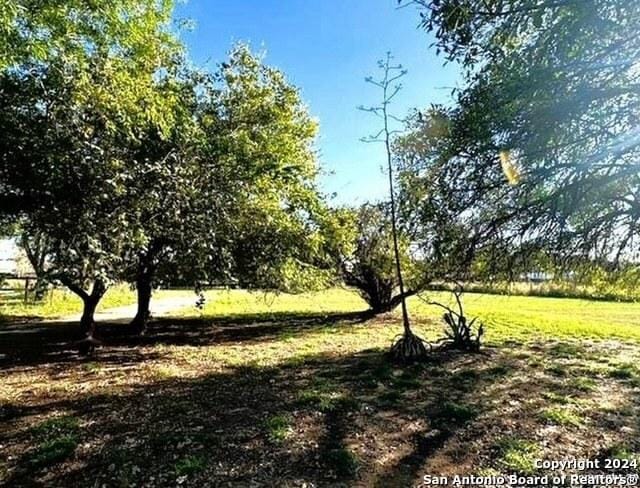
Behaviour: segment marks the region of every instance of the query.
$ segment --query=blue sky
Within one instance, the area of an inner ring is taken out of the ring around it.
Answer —
[[[213,68],[221,61],[232,44],[239,41],[249,42],[254,49],[266,51],[266,62],[284,71],[292,83],[299,87],[310,111],[320,122],[318,147],[321,166],[325,172],[321,179],[322,189],[328,193],[338,193],[334,203],[360,203],[371,199],[384,198],[386,193],[385,178],[380,168],[384,161],[383,148],[377,145],[362,143],[359,138],[378,131],[379,121],[370,115],[356,110],[357,105],[374,105],[378,94],[373,86],[364,83],[365,76],[376,73],[376,61],[389,51],[410,71],[403,81],[404,89],[398,96],[394,110],[397,115],[405,115],[411,107],[424,107],[435,102],[447,102],[459,78],[458,69],[453,65],[443,66],[443,59],[436,57],[434,50],[429,48],[433,38],[417,27],[419,16],[414,8],[397,9],[396,0],[190,0],[177,8],[177,18],[188,18],[194,20],[195,28],[182,34],[193,61]]]

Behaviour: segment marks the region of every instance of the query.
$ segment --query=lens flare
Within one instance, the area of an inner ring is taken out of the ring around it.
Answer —
[[[511,155],[511,152],[508,150],[501,150],[499,154],[500,161],[502,170],[507,180],[510,185],[517,185],[519,182],[521,177],[520,172]]]

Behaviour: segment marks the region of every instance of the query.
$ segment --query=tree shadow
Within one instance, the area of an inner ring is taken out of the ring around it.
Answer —
[[[579,345],[555,342],[534,344],[522,358],[504,348],[473,355],[449,352],[434,356],[432,362],[396,368],[379,349],[344,355],[328,354],[298,357],[275,366],[263,367],[247,358],[246,365],[192,378],[181,377],[179,371],[102,394],[78,389],[61,400],[51,400],[46,396],[25,404],[17,400],[0,405],[0,426],[3,448],[0,454],[0,483],[9,486],[177,486],[223,486],[371,486],[376,487],[413,486],[423,475],[496,466],[496,440],[506,435],[532,442],[549,421],[540,416],[549,408],[564,411],[574,403],[597,393],[605,380],[601,377],[595,390],[587,383],[575,381],[590,372],[581,365],[571,366],[571,361],[588,357],[592,352]],[[155,321],[150,332],[151,344],[164,344],[185,327],[194,329],[190,344],[201,345],[213,342],[260,341],[291,333],[305,333],[345,315],[280,314],[278,319],[263,314],[222,319],[209,318],[175,326],[171,320]],[[112,362],[119,367],[109,374],[127,374],[125,365],[160,356],[162,348],[146,348],[144,353],[129,346],[105,346],[96,360],[101,367]],[[592,413],[585,431],[574,434],[596,438],[600,428],[619,437],[618,414]],[[625,386],[626,400],[637,411],[636,376],[618,378],[615,387]],[[52,429],[56,438],[49,438],[43,425],[50,417],[75,419]],[[560,426],[554,425],[550,445],[565,442]],[[57,372],[76,371],[83,366],[59,362]],[[345,320],[362,320],[355,313]],[[8,474],[2,478],[3,463]],[[247,334],[243,329],[257,327]]]
[[[181,344],[194,346],[232,342],[253,342],[273,339],[283,334],[292,335],[303,335],[314,330],[337,324],[348,326],[362,323],[374,317],[373,313],[369,310],[353,312],[308,313],[273,312],[211,316],[199,318],[159,318],[152,323],[144,336],[135,339],[138,343],[149,344]]]
[[[78,356],[76,342],[84,338],[78,323],[53,321],[25,324],[10,324],[0,328],[0,368],[74,362],[87,360],[116,362],[120,356],[124,362],[148,358],[132,349],[137,346],[170,345],[201,346],[234,342],[254,342],[274,339],[282,334],[294,336],[303,335],[312,331],[337,324],[347,326],[364,322],[374,316],[368,311],[345,313],[278,313],[242,314],[227,316],[212,316],[200,318],[162,318],[151,321],[144,335],[133,334],[125,324],[99,323],[97,335],[102,344],[96,357],[87,359]]]
[[[14,461],[7,461],[9,476],[5,481],[6,486],[32,486],[136,485],[175,486],[182,472],[181,460],[189,459],[198,466],[183,481],[186,486],[299,486],[304,482],[319,486],[347,486],[362,481],[368,486],[389,486],[394,479],[407,479],[466,422],[449,419],[446,432],[438,425],[447,418],[441,407],[441,396],[446,389],[459,392],[459,402],[465,402],[491,378],[486,378],[460,388],[460,379],[447,368],[450,360],[458,367],[469,359],[455,356],[442,357],[438,362],[399,369],[392,366],[380,351],[372,350],[348,356],[321,355],[268,368],[246,366],[193,379],[174,378],[139,385],[116,394],[85,395],[23,407],[18,404],[5,405],[3,442]],[[53,414],[71,417],[79,426],[73,434],[74,446],[66,457],[47,463],[42,462],[42,452],[51,440],[42,438],[42,419]],[[405,435],[416,443],[411,454],[401,459],[402,471],[394,469],[387,473],[361,472],[361,466],[374,466],[382,446]],[[404,432],[406,425],[418,422],[422,427],[414,432]],[[440,390],[433,392],[435,383]]]
[[[36,486],[132,485],[175,486],[180,478],[183,486],[302,486],[413,486],[425,474],[473,474],[473,469],[500,467],[496,442],[504,436],[533,442],[550,421],[540,415],[549,409],[564,410],[598,392],[576,381],[583,370],[565,366],[587,352],[554,342],[541,351],[534,347],[521,357],[504,349],[493,349],[487,355],[441,354],[428,363],[396,367],[377,349],[341,356],[326,354],[294,358],[277,366],[261,367],[247,359],[247,365],[193,378],[174,376],[120,388],[112,392],[71,394],[60,400],[41,399],[26,406],[16,401],[2,406],[1,417],[5,464],[8,468],[7,486]],[[43,451],[52,440],[42,437],[44,420],[53,416],[76,419],[78,427],[69,432],[55,431],[61,439],[75,441],[66,455],[43,464]],[[616,437],[620,424],[608,424],[620,415],[594,412],[584,427],[569,427],[569,440],[595,436],[603,429]],[[632,378],[618,379],[614,387],[625,386],[628,396],[620,399],[637,408],[638,401]],[[560,426],[549,429],[550,444],[567,442]],[[541,352],[550,362],[536,366]],[[554,367],[564,363],[564,373]]]

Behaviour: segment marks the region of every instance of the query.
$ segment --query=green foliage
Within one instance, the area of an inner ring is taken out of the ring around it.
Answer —
[[[609,448],[609,452],[608,457],[611,459],[625,459],[632,460],[636,459],[637,461],[637,456],[629,446],[621,443],[622,444],[617,444]]]
[[[616,365],[609,373],[609,376],[614,378],[621,379],[630,379],[636,376],[638,372],[636,365],[629,363],[624,363]]]
[[[597,389],[597,382],[591,378],[581,377],[572,379],[569,383],[570,386],[575,389],[582,392],[588,392],[593,391]]]
[[[325,210],[316,187],[317,165],[313,147],[317,125],[308,112],[296,88],[289,84],[282,72],[267,65],[245,45],[240,44],[233,47],[227,60],[212,74],[194,78],[194,85],[188,91],[196,106],[185,108],[185,124],[189,130],[175,130],[176,139],[160,152],[154,149],[157,144],[152,141],[144,147],[155,151],[152,161],[157,174],[152,181],[140,179],[140,192],[152,187],[151,200],[141,205],[140,228],[145,241],[139,253],[151,268],[159,266],[157,279],[187,284],[233,282],[247,288],[265,288],[296,292],[324,287],[333,279],[324,255],[325,238],[321,228]],[[167,169],[164,155],[172,152],[177,154],[175,163]],[[184,170],[176,181],[176,166]],[[197,118],[192,127],[192,111]]]
[[[298,400],[301,405],[309,406],[318,411],[325,413],[341,410],[346,411],[355,409],[358,405],[356,401],[341,392],[332,390],[325,387],[316,387],[303,390],[298,394]]]
[[[535,469],[535,461],[539,455],[540,449],[538,445],[532,442],[526,440],[513,437],[509,437],[501,440],[498,445],[500,456],[499,463],[506,468],[522,474],[532,474]]]
[[[635,27],[640,20],[640,5],[625,0],[538,2],[534,0],[511,0],[487,3],[481,0],[421,0],[415,3],[423,7],[423,26],[436,34],[436,45],[450,59],[461,61],[466,68],[467,85],[457,93],[457,107],[447,111],[452,124],[448,144],[436,148],[430,159],[442,161],[449,195],[474,196],[469,214],[493,238],[491,247],[483,250],[484,264],[498,265],[506,277],[513,279],[514,272],[529,271],[542,264],[540,249],[546,251],[548,264],[573,271],[595,265],[607,274],[616,266],[634,268],[638,247],[636,233],[638,184],[636,162],[639,152],[637,118],[640,111],[640,98],[635,87],[638,80],[637,63],[640,58],[640,42]],[[598,275],[592,275],[589,280],[600,286]]]
[[[181,458],[174,466],[174,471],[177,477],[184,476],[188,476],[193,475],[199,473],[204,470],[206,466],[206,462],[204,458],[200,456],[191,455]]]
[[[33,433],[38,445],[35,450],[31,455],[30,460],[33,465],[40,467],[48,466],[66,459],[72,455],[76,448],[79,442],[79,423],[77,418],[69,416],[48,419],[33,429]]]
[[[399,192],[402,219],[412,231],[412,244],[422,263],[420,280],[425,283],[460,283],[495,280],[495,270],[498,256],[492,226],[496,219],[500,218],[501,197],[483,187],[486,181],[476,179],[468,160],[460,157],[458,153],[468,150],[465,139],[458,133],[454,110],[441,107],[432,107],[424,112],[418,112],[408,119],[407,132],[394,141],[396,160],[400,173]]]
[[[79,422],[77,418],[70,416],[63,416],[61,417],[56,417],[46,420],[34,428],[33,432],[37,435],[45,438],[54,437],[63,434],[72,432],[75,433],[79,428]]]
[[[584,423],[584,419],[579,415],[572,411],[566,408],[557,408],[554,407],[545,409],[539,417],[552,423],[564,426],[571,426],[576,427],[581,425]]]
[[[62,436],[49,440],[45,441],[39,445],[36,451],[31,458],[31,462],[36,466],[47,466],[64,460],[71,456],[79,443],[77,437],[69,435],[70,436]]]
[[[61,2],[46,0],[35,3],[31,0],[17,0],[9,2],[4,0],[0,6],[0,71],[7,72],[40,66],[53,67],[65,76],[65,83],[72,83],[74,103],[78,106],[92,105],[102,114],[107,128],[120,129],[123,120],[130,129],[151,119],[162,126],[170,123],[160,107],[168,101],[158,97],[154,87],[154,79],[161,68],[167,66],[166,62],[179,53],[180,47],[171,30],[172,0],[119,0],[108,2],[88,2],[77,0]],[[108,118],[107,114],[117,114],[118,121]]]
[[[317,170],[313,143],[317,127],[299,96],[280,71],[267,66],[245,46],[237,45],[216,73],[206,74],[187,68],[172,37],[165,30],[166,12],[172,2],[162,2],[162,11],[155,14],[140,4],[130,13],[124,1],[121,13],[133,22],[118,27],[118,35],[146,40],[144,46],[117,45],[131,48],[125,52],[88,52],[96,61],[80,65],[84,72],[67,73],[58,66],[61,60],[52,55],[31,71],[25,59],[23,68],[0,72],[2,104],[8,108],[0,119],[0,127],[6,135],[0,145],[3,157],[1,194],[11,199],[3,209],[22,221],[26,235],[46,235],[46,274],[49,280],[62,282],[84,299],[99,300],[110,282],[121,279],[147,285],[164,281],[193,284],[236,281],[247,287],[277,288],[292,291],[322,288],[332,281],[332,271],[325,256],[326,241],[320,222],[325,210],[315,187]],[[119,40],[106,32],[99,43],[109,46]],[[130,80],[110,64],[127,70]],[[90,95],[83,83],[96,89]],[[138,20],[137,13],[150,15]],[[17,153],[15,147],[29,148]]]
[[[555,376],[562,377],[566,376],[568,373],[566,367],[562,365],[557,365],[555,364],[545,369],[547,372]]]
[[[359,467],[359,461],[355,454],[346,448],[336,448],[330,450],[325,454],[325,458],[330,468],[334,470],[337,475],[341,477],[351,477],[356,475]]]
[[[446,400],[433,417],[433,421],[439,428],[450,429],[473,420],[478,414],[477,407],[462,403],[458,403]]]
[[[279,443],[283,442],[287,438],[291,431],[291,418],[286,415],[277,415],[270,417],[265,421],[265,425],[269,438],[272,442]]]
[[[543,397],[547,400],[552,403],[564,405],[571,403],[571,397],[563,395],[553,392],[543,392]]]
[[[136,209],[128,189],[136,163],[132,150],[143,135],[153,132],[166,136],[173,125],[179,99],[171,89],[168,80],[180,59],[179,45],[170,28],[172,1],[121,1],[104,4],[77,2],[39,2],[36,7],[29,1],[18,1],[13,9],[0,8],[0,52],[4,53],[0,67],[0,131],[4,132],[0,146],[0,160],[2,213],[21,222],[25,236],[45,236],[46,248],[41,249],[46,269],[36,270],[51,281],[61,282],[85,300],[89,313],[122,270],[126,250],[138,237],[132,216]]]
[[[350,211],[347,218],[347,210],[342,210],[343,217],[351,220],[349,229],[346,233],[348,237],[341,248],[336,249],[336,256],[345,284],[356,288],[363,298],[376,313],[392,311],[400,302],[400,296],[397,291],[398,282],[395,264],[390,216],[386,205],[365,204],[355,211]],[[405,283],[410,294],[421,288],[420,262],[411,255],[409,237],[399,229],[398,236],[401,265],[404,272]]]

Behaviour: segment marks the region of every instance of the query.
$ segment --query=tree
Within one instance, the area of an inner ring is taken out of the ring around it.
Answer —
[[[397,227],[396,208],[396,197],[394,191],[393,160],[391,145],[393,135],[397,133],[390,126],[390,121],[399,120],[389,112],[389,105],[401,89],[401,85],[395,83],[407,73],[401,66],[392,64],[392,55],[388,52],[386,58],[380,61],[378,65],[382,72],[382,78],[378,81],[369,76],[366,81],[382,90],[382,99],[379,105],[367,108],[360,108],[382,118],[383,128],[376,134],[364,139],[365,142],[383,142],[386,151],[390,201],[391,232],[392,236],[395,266],[402,309],[403,327],[404,331],[400,339],[396,341],[392,347],[391,352],[395,359],[405,361],[419,359],[425,356],[427,352],[424,340],[412,333],[406,302],[405,288],[403,278]]]
[[[143,332],[147,322],[154,281],[166,274],[181,275],[185,273],[185,262],[194,264],[194,274],[202,268],[196,262],[205,259],[206,252],[219,252],[216,222],[222,193],[218,196],[210,190],[211,175],[198,150],[203,137],[198,118],[198,93],[202,76],[179,65],[178,70],[157,89],[167,98],[180,101],[172,105],[172,126],[164,133],[153,126],[129,145],[126,156],[128,160],[127,181],[122,197],[127,201],[128,224],[135,237],[123,251],[123,264],[118,276],[122,280],[135,283],[138,308],[131,325],[134,332]]]
[[[637,262],[640,189],[639,168],[640,144],[637,129],[640,107],[639,77],[640,43],[637,33],[640,16],[640,4],[623,0],[585,1],[568,0],[554,1],[515,0],[497,2],[439,0],[417,2],[423,9],[423,25],[436,33],[436,44],[452,60],[461,61],[467,69],[467,87],[458,95],[459,119],[458,133],[463,134],[471,151],[465,180],[486,177],[493,182],[502,165],[505,198],[501,204],[505,218],[494,223],[512,248],[531,252],[540,248],[570,264],[580,257],[622,264]]]
[[[291,85],[281,71],[266,65],[245,46],[240,45],[233,49],[227,62],[223,64],[216,78],[221,87],[214,108],[217,117],[210,117],[215,124],[208,128],[212,158],[222,163],[234,177],[229,180],[235,191],[232,223],[232,251],[234,273],[241,286],[276,288],[286,287],[293,268],[302,271],[320,264],[323,241],[320,228],[325,209],[316,186],[318,169],[314,145],[318,125],[309,114],[297,89]]]
[[[390,221],[388,204],[365,204],[357,209],[341,209],[340,213],[348,224],[349,232],[341,247],[337,249],[335,254],[339,271],[345,284],[356,288],[375,314],[390,312],[400,305],[403,295],[397,293],[398,284],[393,247],[392,229]],[[405,298],[416,294],[422,287],[421,279],[424,275],[420,267],[421,261],[411,256],[410,241],[401,228],[398,237],[401,263],[407,287],[404,294]]]
[[[73,96],[78,103],[89,103],[103,111],[107,127],[115,129],[116,114],[122,131],[125,122],[130,130],[141,122],[152,120],[162,126],[171,122],[158,107],[162,105],[155,90],[155,81],[159,71],[182,50],[172,28],[171,21],[174,4],[173,0],[115,0],[108,2],[89,2],[82,0],[3,0],[0,4],[0,72],[5,73],[43,68],[56,69],[74,83]]]
[[[129,147],[151,126],[164,135],[172,123],[174,99],[166,99],[158,88],[163,82],[166,70],[176,61],[178,46],[169,30],[172,2],[123,1],[106,5],[81,2],[46,2],[36,8],[29,2],[20,2],[0,14],[1,33],[0,50],[12,51],[0,68],[0,126],[4,135],[0,144],[0,192],[3,215],[25,221],[25,229],[32,235],[43,234],[49,244],[48,277],[63,283],[83,299],[84,309],[81,325],[91,338],[93,331],[93,313],[110,282],[118,277],[125,249],[138,237],[130,224],[131,216],[126,190],[132,162],[128,157]]]
[[[420,257],[423,283],[453,285],[456,308],[429,299],[428,293],[419,293],[419,297],[426,302],[445,309],[444,317],[446,337],[440,341],[442,347],[474,351],[478,349],[483,331],[481,326],[474,332],[475,320],[468,320],[464,313],[462,299],[464,284],[471,281],[488,279],[505,260],[490,259],[491,267],[483,266],[488,257],[494,257],[500,250],[501,236],[494,231],[493,223],[501,217],[498,195],[488,190],[484,180],[471,181],[468,174],[468,162],[460,145],[465,143],[458,136],[455,110],[435,106],[411,117],[407,126],[407,132],[395,141],[394,150],[399,171],[399,199],[402,203],[400,211],[403,220],[412,231],[413,246]]]
[[[183,114],[173,116],[178,122],[170,136],[162,140],[156,133],[141,142],[135,156],[137,173],[130,182],[128,191],[135,193],[131,200],[139,203],[137,224],[143,244],[130,252],[133,258],[127,273],[136,283],[138,294],[138,312],[133,324],[137,330],[144,330],[154,281],[172,278],[195,286],[215,282],[234,282],[243,287],[258,287],[294,291],[320,285],[330,277],[321,254],[323,237],[318,226],[325,210],[315,185],[317,169],[313,145],[317,126],[304,107],[297,90],[289,84],[281,72],[266,65],[243,44],[235,46],[217,72],[199,74],[178,98],[192,101],[185,104]]]
[[[48,236],[41,232],[37,232],[30,234],[23,231],[19,238],[18,245],[24,252],[30,265],[32,267],[36,277],[36,282],[34,286],[34,294],[35,300],[39,301],[43,299],[49,287],[49,283],[47,279],[47,257],[50,250],[50,245]]]

